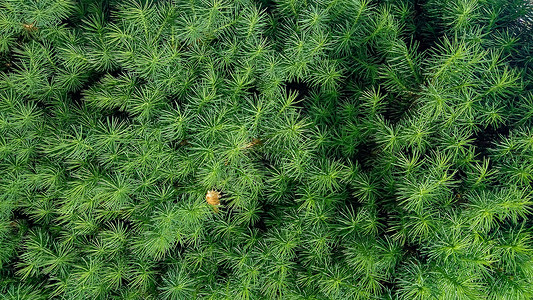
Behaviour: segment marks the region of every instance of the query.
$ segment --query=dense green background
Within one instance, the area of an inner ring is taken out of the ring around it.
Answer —
[[[60,0],[0,0],[0,299],[307,299],[511,299],[533,299],[532,189],[533,173],[533,9],[528,0],[266,0],[82,1]],[[207,191],[220,190],[222,204],[218,213],[205,201]]]

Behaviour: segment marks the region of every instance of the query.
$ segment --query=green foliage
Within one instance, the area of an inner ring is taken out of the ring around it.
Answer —
[[[533,202],[533,105],[532,74],[533,6],[526,0],[337,0],[141,1],[0,0],[0,295],[0,299],[529,299],[533,298],[533,231],[531,217]]]

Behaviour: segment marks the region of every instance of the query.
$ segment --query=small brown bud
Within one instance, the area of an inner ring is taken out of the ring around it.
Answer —
[[[220,201],[221,195],[220,197],[220,192],[213,190],[209,190],[206,195],[206,199],[207,203],[211,205],[214,208],[215,212],[218,212],[218,206],[220,205]]]
[[[23,24],[23,27],[26,31],[31,32],[38,30],[38,29],[35,25],[34,23],[30,23],[28,24]]]
[[[244,149],[248,149],[261,144],[263,142],[260,140],[261,139],[255,138],[253,140],[244,147]]]

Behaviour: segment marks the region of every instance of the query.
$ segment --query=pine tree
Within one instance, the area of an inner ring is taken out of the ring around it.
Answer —
[[[0,0],[0,261],[0,299],[531,299],[533,295],[532,189],[533,177],[533,107],[532,74],[533,6],[528,0],[408,0],[282,0],[266,1],[182,0],[144,1]]]

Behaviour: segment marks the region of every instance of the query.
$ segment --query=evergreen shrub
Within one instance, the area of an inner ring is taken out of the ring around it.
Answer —
[[[533,2],[523,0],[0,0],[0,299],[441,299],[533,299]]]

